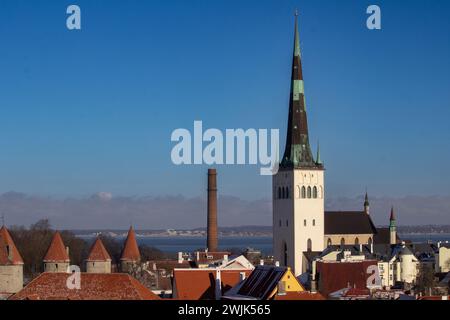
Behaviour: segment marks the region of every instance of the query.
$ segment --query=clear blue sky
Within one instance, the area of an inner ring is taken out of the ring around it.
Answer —
[[[12,190],[43,195],[79,196],[104,191],[119,195],[154,195],[181,194],[187,196],[204,195],[207,169],[202,166],[173,166],[170,160],[171,132],[177,128],[192,128],[194,120],[203,120],[204,127],[227,128],[279,128],[283,146],[286,128],[293,35],[293,12],[296,7],[300,10],[300,31],[307,103],[312,146],[319,138],[325,167],[328,197],[361,195],[367,185],[372,195],[448,194],[450,185],[450,18],[450,1],[432,1],[161,1],[37,1],[1,0],[0,6],[0,193]],[[259,176],[259,166],[219,166],[219,182],[222,193],[249,199],[270,197],[271,178]],[[82,9],[82,31],[68,31],[65,26],[66,6],[77,3]],[[370,31],[365,27],[366,7],[377,3],[382,9],[382,31]]]

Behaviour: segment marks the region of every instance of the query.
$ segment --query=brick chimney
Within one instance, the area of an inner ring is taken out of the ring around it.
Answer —
[[[218,242],[217,219],[217,194],[216,169],[208,169],[208,183],[207,218],[207,247],[208,251],[213,252],[217,251]]]

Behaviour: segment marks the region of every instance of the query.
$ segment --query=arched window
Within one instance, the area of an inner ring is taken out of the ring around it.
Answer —
[[[302,199],[306,198],[306,190],[305,186],[302,186],[301,193],[301,198],[304,198]]]
[[[328,237],[327,246],[331,246],[332,245],[332,241],[330,237],[329,239]]]
[[[281,189],[282,188],[278,187],[278,199],[281,199],[282,197]]]
[[[307,220],[305,218],[304,220],[304,226],[308,225],[307,224]]]
[[[282,199],[286,198],[285,197],[285,189],[286,188],[282,187]]]
[[[283,248],[284,253],[283,257],[284,255],[284,266],[287,266],[288,262],[287,263],[288,259],[288,252],[287,245],[288,244],[284,243],[284,248]]]
[[[357,236],[355,239],[355,245],[359,245],[359,239]]]
[[[318,196],[317,188],[315,185],[313,188],[313,198],[317,198]]]
[[[286,220],[286,227],[290,226],[289,225],[288,220]]]
[[[342,237],[340,242],[342,247],[343,246],[345,245],[345,239],[343,238]]]
[[[315,225],[315,219],[313,219],[312,224],[314,227]]]
[[[307,251],[312,251],[312,241],[313,240],[309,239],[307,241]]]
[[[307,197],[310,198],[311,198],[311,187],[308,187],[307,192]]]
[[[369,237],[368,242],[369,245],[372,245],[373,242],[371,237]]]

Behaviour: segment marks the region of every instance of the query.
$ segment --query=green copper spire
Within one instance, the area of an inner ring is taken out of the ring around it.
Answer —
[[[317,148],[317,153],[316,160],[316,164],[321,165],[323,164],[321,160],[320,153],[320,144],[318,141]]]
[[[294,44],[294,56],[302,57],[301,56],[300,45],[298,27],[298,12],[296,9],[295,16],[295,27]]]
[[[291,87],[289,105],[289,113],[287,134],[285,151],[281,163],[281,168],[315,168],[323,166],[314,161],[310,147],[308,129],[305,98],[301,59],[300,44],[298,29],[298,15],[296,12],[295,19],[294,46],[291,80]]]

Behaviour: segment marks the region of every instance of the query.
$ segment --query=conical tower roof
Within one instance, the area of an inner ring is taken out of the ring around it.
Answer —
[[[97,238],[93,245],[92,245],[87,261],[111,261],[111,258],[108,252],[104,246],[103,243],[100,238]]]
[[[69,262],[70,260],[68,255],[64,244],[60,233],[58,230],[54,235],[51,243],[49,247],[43,261],[46,262]]]
[[[135,232],[132,226],[131,226],[128,232],[123,251],[122,250],[121,260],[124,261],[139,261],[140,259],[140,254],[136,238]]]
[[[281,161],[281,168],[317,167],[322,168],[321,164],[314,161],[311,150],[309,140],[307,117],[304,89],[303,73],[302,69],[300,43],[298,29],[297,12],[295,16],[294,43],[293,60],[292,64],[291,79],[291,85],[289,105],[289,112],[287,134],[284,155]]]
[[[23,264],[22,258],[9,232],[4,225],[0,230],[0,265],[18,265]]]

